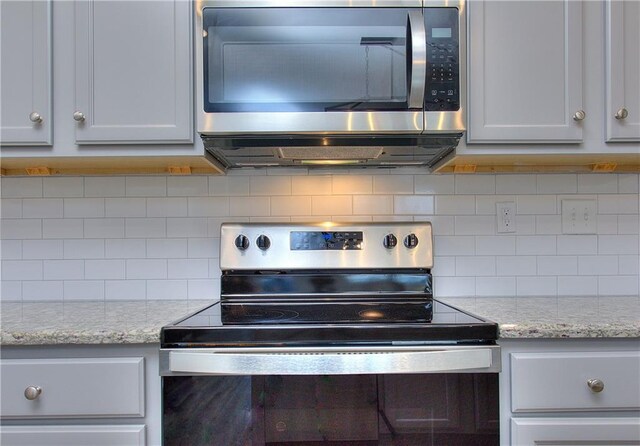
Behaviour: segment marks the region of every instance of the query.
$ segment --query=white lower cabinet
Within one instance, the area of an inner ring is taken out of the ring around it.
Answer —
[[[160,405],[161,388],[158,373],[158,345],[98,345],[94,346],[2,347],[0,364],[0,404],[0,445],[5,446],[51,446],[55,445],[76,446],[129,446],[160,445],[161,410]]]
[[[500,380],[501,426],[501,444],[519,446],[550,445],[640,445],[640,339],[629,338],[616,340],[609,339],[501,340],[503,368]]]

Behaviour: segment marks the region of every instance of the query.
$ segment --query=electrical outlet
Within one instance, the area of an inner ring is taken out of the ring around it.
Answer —
[[[497,222],[497,233],[511,233],[516,232],[516,225],[515,220],[516,210],[516,206],[515,202],[496,202]]]
[[[568,199],[562,201],[562,234],[596,234],[597,230],[596,210],[597,206],[596,200],[586,199]]]

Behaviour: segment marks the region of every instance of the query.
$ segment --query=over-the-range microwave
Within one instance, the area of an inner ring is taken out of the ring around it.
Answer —
[[[198,127],[206,148],[225,168],[277,166],[391,166],[422,165],[432,167],[452,153],[464,131],[465,93],[465,1],[379,0],[202,0],[195,3],[197,105]]]

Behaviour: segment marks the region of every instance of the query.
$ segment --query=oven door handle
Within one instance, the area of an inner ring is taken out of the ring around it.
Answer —
[[[406,50],[407,58],[407,100],[409,109],[423,109],[426,78],[426,32],[424,18],[420,10],[413,9],[408,12],[407,25],[407,46]]]
[[[284,350],[273,352],[231,352],[209,349],[179,349],[161,350],[161,376],[178,375],[320,375],[374,374],[443,373],[487,373],[500,371],[500,346],[489,346],[484,347],[430,349],[426,350],[360,350],[348,351]]]

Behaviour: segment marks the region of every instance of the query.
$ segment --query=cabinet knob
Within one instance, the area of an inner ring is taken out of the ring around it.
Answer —
[[[35,112],[33,112],[29,114],[29,118],[31,122],[36,123],[41,123],[43,122],[43,118],[42,117],[39,113]]]
[[[598,393],[602,392],[604,388],[604,382],[598,379],[590,379],[587,381],[587,385],[592,392],[594,393]]]
[[[579,110],[574,113],[573,118],[576,121],[581,121],[585,119],[586,115],[586,114],[583,110]]]
[[[24,390],[24,395],[27,400],[34,400],[38,398],[42,392],[42,388],[38,386],[29,386]]]
[[[73,113],[73,119],[78,122],[82,122],[85,121],[85,117],[84,113],[77,111]]]
[[[624,107],[620,109],[615,113],[615,118],[618,120],[623,120],[628,117],[628,110]]]

